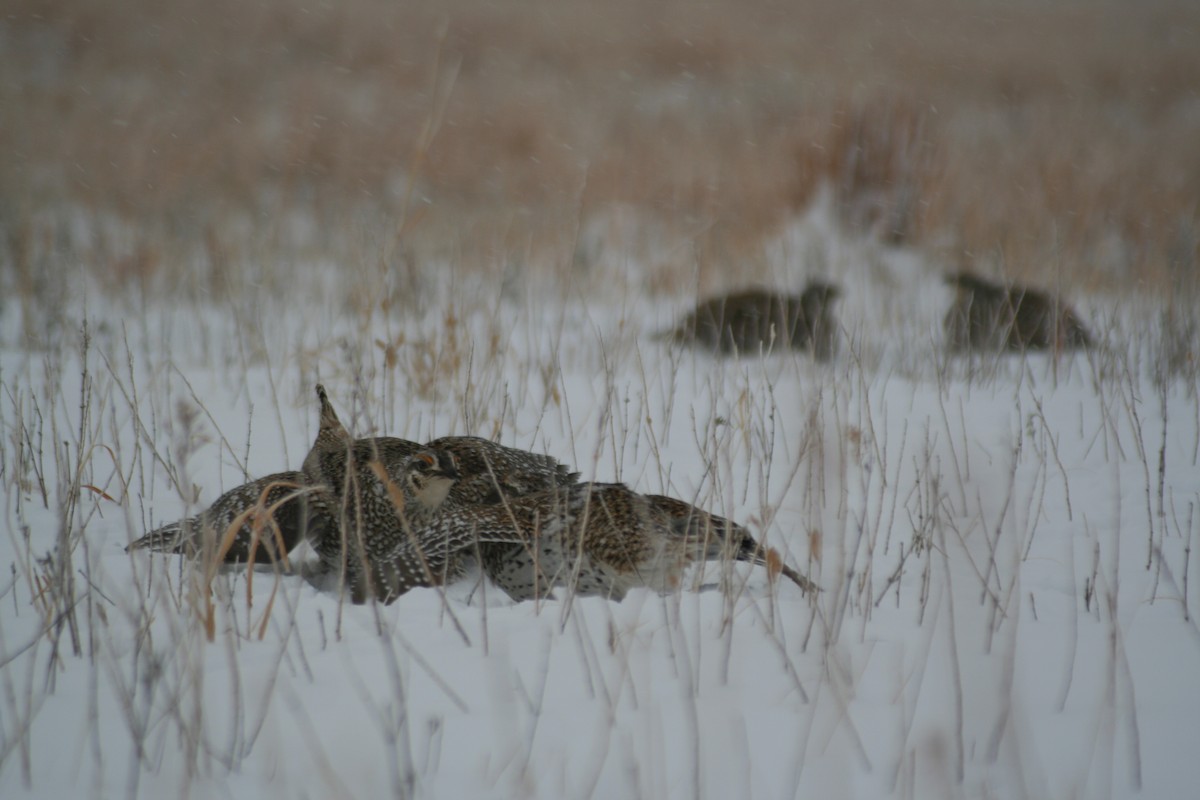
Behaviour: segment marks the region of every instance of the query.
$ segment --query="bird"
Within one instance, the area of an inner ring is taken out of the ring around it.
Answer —
[[[378,562],[377,555],[392,548],[398,536],[403,534],[403,523],[394,504],[396,482],[402,478],[407,461],[424,448],[420,443],[392,437],[353,438],[340,422],[324,387],[317,385],[321,419],[317,435],[300,471],[277,473],[228,491],[201,515],[151,531],[126,548],[196,556],[206,552],[222,563],[242,563],[261,550],[273,559],[308,539],[319,556],[322,572],[332,572],[345,579],[354,601],[365,602],[373,590],[371,565]],[[479,437],[459,436],[436,439],[432,445],[453,455],[458,473],[449,500],[452,505],[501,502],[504,498],[576,482],[579,476],[554,458],[500,445]],[[466,559],[457,557],[444,563],[440,572],[424,574],[426,585],[444,584],[464,572]],[[507,552],[521,549],[503,544],[481,546],[480,553],[502,562]],[[347,547],[347,534],[355,546]]]
[[[619,483],[579,482],[505,500],[501,504],[422,507],[420,521],[386,559],[401,580],[389,586],[390,596],[397,596],[419,584],[423,565],[439,566],[478,545],[503,544],[521,548],[522,556],[495,560],[483,557],[484,571],[492,581],[515,601],[551,597],[554,587],[564,587],[577,595],[600,595],[619,601],[632,588],[645,587],[664,593],[681,587],[685,570],[693,563],[729,558],[766,566],[772,576],[782,573],[808,593],[818,589],[811,580],[783,563],[776,552],[762,547],[744,527],[671,497],[640,494]],[[402,480],[405,509],[423,505],[428,500],[411,489],[412,480]],[[413,471],[421,466],[410,460],[406,470]]]
[[[946,275],[946,282],[956,288],[956,296],[943,321],[947,344],[950,352],[1084,349],[1092,346],[1092,338],[1076,312],[1059,298],[1039,290],[1016,284],[1000,284],[964,270]]]
[[[302,467],[307,483],[331,494],[339,523],[328,528],[314,546],[326,570],[342,576],[354,602],[364,602],[371,596],[387,601],[395,597],[386,556],[408,538],[409,512],[404,493],[418,478],[424,461],[415,457],[432,452],[444,454],[438,476],[454,474],[442,503],[451,508],[505,503],[509,498],[576,483],[579,475],[552,457],[500,445],[477,436],[445,436],[423,445],[394,437],[353,438],[340,421],[323,385],[316,386],[320,409],[318,433]],[[418,585],[442,585],[462,575],[469,552],[455,552],[432,568],[425,564],[414,579]],[[482,545],[478,554],[498,563],[516,549],[510,542]]]
[[[683,344],[691,344],[724,355],[752,352],[777,346],[809,351],[818,361],[827,361],[833,357],[836,347],[837,322],[833,312],[833,303],[841,294],[840,289],[832,284],[813,281],[798,296],[765,289],[754,288],[711,298],[700,303],[674,327],[659,336]]]
[[[157,552],[181,554],[192,557],[205,554],[223,563],[241,563],[264,559],[274,562],[282,558],[306,538],[321,538],[332,522],[327,494],[311,488],[302,472],[291,471],[271,474],[226,491],[209,507],[199,514],[153,530],[128,545],[126,552],[141,549]]]
[[[364,526],[349,524],[344,529],[357,535],[344,537],[338,544],[336,568],[343,568],[353,601],[359,603],[375,597],[386,605],[412,587],[444,585],[462,574],[462,554],[455,552],[426,554],[416,538],[430,523],[460,475],[455,457],[446,450],[421,449],[405,460],[398,483],[389,477],[379,479],[386,491],[394,520],[381,521],[375,515],[374,504],[368,500],[355,507],[367,522]],[[361,488],[367,494],[376,489],[370,478]],[[408,558],[392,556],[395,553],[412,554]]]

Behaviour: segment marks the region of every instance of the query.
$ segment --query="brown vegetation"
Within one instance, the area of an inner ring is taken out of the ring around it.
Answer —
[[[756,278],[753,256],[763,240],[828,184],[844,220],[890,241],[1001,257],[1012,275],[1033,279],[1048,271],[1082,282],[1170,286],[1195,273],[1200,228],[1200,10],[1194,3],[956,3],[940,0],[887,3],[644,2],[567,0],[513,6],[468,0],[387,4],[364,0],[327,3],[158,0],[14,0],[0,23],[0,102],[9,123],[0,127],[0,200],[9,266],[27,291],[32,261],[59,247],[68,216],[84,211],[94,226],[80,259],[118,286],[155,279],[165,286],[220,291],[242,279],[235,267],[286,246],[389,267],[406,254],[450,253],[461,264],[496,267],[515,260],[563,270],[576,262],[579,224],[615,204],[629,207],[687,255],[654,263],[647,287],[684,290],[723,287],[734,263],[739,283]],[[297,244],[285,223],[293,210],[310,216],[323,235]],[[113,218],[130,226],[122,237],[102,223]]]

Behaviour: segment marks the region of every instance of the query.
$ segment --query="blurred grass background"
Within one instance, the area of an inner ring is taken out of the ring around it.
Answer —
[[[1161,293],[1194,287],[1200,248],[1200,4],[1173,0],[1126,2],[943,0],[777,3],[760,0],[556,2],[308,0],[10,0],[0,23],[0,206],[7,290],[35,294],[44,271],[80,265],[112,290],[234,292],[263,261],[313,257],[397,266],[445,256],[465,269],[499,270],[516,261],[559,272],[587,261],[580,230],[620,208],[642,237],[661,245],[644,265],[650,291],[679,292],[764,278],[762,246],[828,185],[841,222],[886,242],[922,247],[948,267],[974,262],[1029,280],[1103,289],[1133,286]]]

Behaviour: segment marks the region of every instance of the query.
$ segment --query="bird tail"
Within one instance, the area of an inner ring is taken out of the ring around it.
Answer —
[[[676,531],[705,544],[704,558],[709,561],[727,557],[765,567],[772,579],[781,574],[795,583],[806,593],[819,591],[819,587],[810,579],[784,563],[776,549],[765,547],[752,536],[746,528],[725,518],[707,513],[686,502],[664,496],[652,495],[646,497],[653,505],[673,518]]]
[[[127,552],[139,549],[145,549],[155,552],[181,554],[194,554],[195,546],[195,532],[197,524],[196,518],[189,518],[153,530],[132,542],[125,548]]]
[[[765,567],[769,576],[773,579],[781,574],[793,582],[806,594],[820,591],[819,587],[809,578],[786,564],[777,550],[763,545],[755,539],[741,526],[735,526],[741,530],[742,535],[739,547],[734,557],[739,560]]]
[[[352,437],[341,422],[327,394],[325,387],[321,384],[316,384],[316,391],[319,402],[319,426],[317,442],[341,443],[352,441]]]

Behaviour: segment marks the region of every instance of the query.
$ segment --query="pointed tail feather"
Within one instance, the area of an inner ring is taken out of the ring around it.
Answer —
[[[806,594],[820,592],[820,588],[811,579],[785,564],[775,548],[765,548],[765,555],[760,562],[767,568],[769,576],[773,579],[781,573],[796,584]]]
[[[125,549],[128,552],[139,549],[144,549],[156,552],[194,555],[196,522],[196,518],[189,518],[153,530],[128,545]]]
[[[773,580],[781,573],[797,585],[805,594],[820,592],[820,587],[809,578],[786,564],[777,550],[763,545],[742,528],[743,536],[738,550],[735,555],[735,559],[762,566],[767,569],[769,577]]]
[[[731,555],[735,559],[767,568],[769,576],[773,579],[781,573],[807,593],[820,591],[819,587],[810,579],[785,564],[776,550],[765,547],[752,536],[746,528],[725,518],[710,514],[684,501],[662,495],[648,495],[647,499],[657,508],[667,513],[675,522],[678,531],[684,535],[699,538],[707,543],[706,558],[712,560]]]
[[[179,554],[193,557],[205,552],[210,543],[218,562],[237,563],[280,559],[286,566],[286,554],[303,539],[320,536],[333,525],[328,507],[329,502],[312,487],[305,486],[301,473],[288,472],[274,474],[232,489],[219,498],[203,513],[154,530],[128,545],[127,550],[144,549],[155,552]]]

